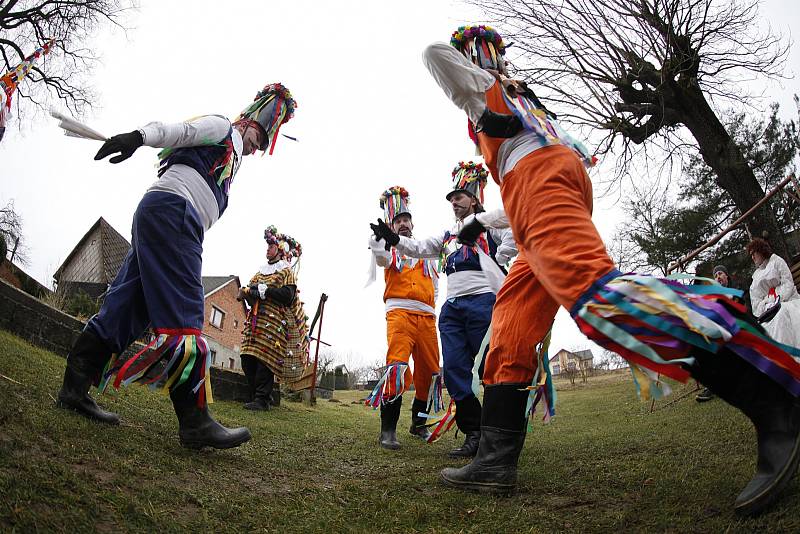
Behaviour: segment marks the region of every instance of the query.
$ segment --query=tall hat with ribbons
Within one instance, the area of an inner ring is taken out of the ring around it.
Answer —
[[[404,188],[400,186],[392,186],[383,192],[379,199],[379,204],[384,213],[384,219],[387,224],[392,224],[397,216],[404,214],[411,216],[409,205],[410,200],[408,191]]]
[[[458,192],[466,193],[474,197],[483,205],[484,199],[484,189],[487,182],[488,172],[481,163],[470,162],[459,162],[452,172],[453,188],[446,197],[449,201],[453,195]]]
[[[297,105],[289,90],[280,83],[269,84],[259,91],[251,104],[241,112],[235,121],[249,121],[259,126],[265,134],[259,150],[265,151],[269,146],[269,154],[273,153],[276,141],[281,125],[289,121],[293,116]]]
[[[494,28],[484,25],[466,25],[458,28],[451,36],[450,44],[465,55],[474,63],[482,68],[505,71],[505,62],[503,58],[506,47],[500,35]]]
[[[302,248],[299,242],[290,236],[279,232],[274,225],[270,225],[264,232],[264,238],[268,245],[275,244],[278,248],[280,257],[291,263],[294,258],[299,258],[302,253]]]

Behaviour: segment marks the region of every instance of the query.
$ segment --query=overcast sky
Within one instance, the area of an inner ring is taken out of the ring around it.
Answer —
[[[475,158],[463,113],[451,104],[430,77],[420,60],[423,48],[434,40],[446,41],[457,26],[480,19],[474,8],[455,2],[436,1],[376,2],[172,1],[141,0],[139,10],[130,16],[128,33],[104,31],[89,46],[103,59],[91,78],[100,100],[85,121],[107,136],[130,131],[150,121],[177,122],[205,113],[235,117],[265,84],[280,81],[292,91],[299,105],[294,119],[281,130],[300,142],[279,139],[273,156],[246,157],[232,187],[228,210],[205,236],[203,276],[237,274],[245,284],[264,261],[263,229],[271,223],[303,244],[299,284],[309,315],[313,315],[321,291],[329,295],[322,335],[338,352],[353,354],[348,364],[369,363],[384,358],[386,348],[381,279],[366,290],[368,223],[380,215],[377,198],[384,188],[398,183],[410,190],[416,237],[424,237],[450,227],[454,219],[444,196],[450,188],[450,172],[457,162]],[[51,285],[53,272],[100,215],[129,240],[133,211],[148,186],[155,180],[156,150],[144,147],[122,165],[91,160],[100,143],[63,137],[55,122],[40,116],[12,118],[0,149],[0,203],[12,200],[23,219],[30,260],[27,271],[45,285]],[[800,21],[794,0],[768,0],[761,9],[765,19],[786,36]],[[552,350],[589,346],[562,309],[556,321]],[[609,239],[622,218],[612,199],[596,199],[594,218],[602,236]],[[783,103],[785,116],[791,116],[791,95],[800,91],[796,78],[768,88],[769,99]],[[486,208],[499,207],[499,190],[491,180],[486,189]],[[788,74],[800,73],[800,52],[796,43],[791,48]],[[443,276],[439,305],[444,300],[446,282]],[[611,165],[601,163],[595,177]]]

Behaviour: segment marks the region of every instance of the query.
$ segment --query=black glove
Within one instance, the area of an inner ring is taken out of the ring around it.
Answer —
[[[249,296],[255,299],[260,299],[260,294],[258,290],[258,285],[256,284],[252,284],[254,285],[250,285],[248,290]]]
[[[107,140],[94,157],[95,160],[100,160],[119,151],[120,154],[108,160],[113,164],[121,162],[129,158],[139,147],[143,145],[143,139],[141,134],[138,130],[127,133],[116,135]]]
[[[503,138],[509,138],[513,137],[523,129],[522,121],[515,115],[509,115],[496,113],[492,111],[487,107],[475,126],[475,133],[484,133],[492,137]]]
[[[470,222],[462,227],[457,236],[458,242],[470,246],[474,246],[478,238],[486,229],[475,217]]]
[[[377,224],[369,224],[375,236],[376,240],[384,239],[386,243],[385,249],[388,251],[392,246],[396,246],[400,240],[398,235],[381,219],[377,219]]]

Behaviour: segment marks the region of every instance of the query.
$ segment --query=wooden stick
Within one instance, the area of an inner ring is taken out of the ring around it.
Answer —
[[[668,266],[667,271],[667,275],[677,268],[685,266],[691,260],[703,251],[716,243],[739,225],[773,196],[782,189],[791,181],[795,180],[794,175],[789,175],[777,185],[758,202],[746,212],[722,231],[707,242],[702,246],[689,254],[682,257]]]
[[[311,404],[313,405],[316,399],[315,394],[317,369],[321,335],[322,321],[324,314],[324,307],[328,297],[325,293],[321,293],[320,300],[318,307],[319,326],[317,332],[317,340],[312,378],[311,395]]]

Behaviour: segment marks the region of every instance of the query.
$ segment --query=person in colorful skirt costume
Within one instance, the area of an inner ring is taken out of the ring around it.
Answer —
[[[446,196],[457,219],[454,229],[426,239],[416,240],[397,234],[381,221],[376,225],[371,225],[376,236],[406,256],[420,258],[440,258],[444,264],[444,271],[447,275],[447,300],[440,313],[439,329],[442,346],[444,382],[455,408],[455,423],[465,437],[463,445],[451,451],[448,455],[453,458],[470,458],[476,454],[480,437],[481,404],[477,397],[479,379],[483,371],[483,360],[496,292],[504,275],[501,270],[517,252],[512,233],[509,229],[491,230],[481,234],[468,244],[457,244],[456,238],[464,219],[477,212],[483,212],[483,192],[488,174],[481,164],[460,162],[452,172],[453,188]]]
[[[371,236],[369,242],[375,264],[384,268],[385,291],[383,296],[386,312],[388,348],[386,358],[386,370],[366,402],[375,407],[380,406],[381,420],[380,447],[395,450],[401,448],[395,432],[400,413],[403,393],[414,381],[415,395],[411,408],[412,416],[410,434],[427,441],[430,436],[425,415],[432,409],[438,411],[441,397],[441,381],[439,371],[439,351],[436,330],[435,304],[438,291],[438,278],[437,263],[433,260],[420,260],[403,256],[394,249],[387,251],[386,243]],[[406,188],[393,186],[382,193],[379,203],[384,212],[384,220],[397,235],[412,238],[413,224],[409,207],[410,199]],[[408,363],[413,354],[414,363],[413,376]]]
[[[485,393],[480,445],[476,458],[463,468],[442,470],[441,482],[458,488],[503,493],[515,488],[517,462],[525,440],[527,391],[542,384],[543,365],[538,365],[537,350],[549,331],[559,305],[567,309],[582,331],[593,341],[627,358],[642,397],[666,392],[660,375],[686,382],[691,377],[712,388],[718,396],[743,411],[755,425],[758,443],[757,472],[735,501],[738,513],[753,514],[765,509],[794,475],[800,456],[800,366],[790,355],[799,353],[770,339],[741,305],[731,299],[741,291],[716,285],[693,285],[617,271],[591,219],[593,190],[585,167],[594,163],[586,148],[565,133],[553,116],[525,84],[507,79],[502,38],[488,26],[464,26],[455,31],[449,44],[433,43],[423,53],[424,64],[450,100],[466,112],[471,133],[500,189],[506,215],[489,222],[478,215],[464,225],[460,238],[468,241],[490,223],[495,226],[511,225],[520,251],[496,300],[491,344],[484,375]]]
[[[203,235],[225,211],[232,182],[244,156],[259,150],[273,150],[281,125],[292,117],[296,104],[288,90],[279,84],[272,84],[259,91],[254,100],[233,123],[219,115],[207,115],[176,124],[150,123],[140,129],[109,138],[94,157],[97,161],[117,152],[110,162],[118,163],[127,159],[142,145],[161,148],[159,178],[147,191],[137,207],[132,223],[132,246],[107,294],[99,313],[92,317],[70,351],[62,387],[58,395],[58,404],[96,421],[117,425],[119,417],[100,408],[88,393],[92,383],[102,389],[111,381],[116,388],[134,382],[160,386],[169,391],[179,423],[179,440],[187,448],[231,448],[248,441],[251,436],[247,428],[228,429],[212,419],[207,406],[212,400],[209,370],[210,354],[202,334],[204,304],[201,272]],[[129,359],[120,357],[128,346],[149,328],[158,336],[146,349]]]
[[[241,361],[251,392],[251,402],[244,405],[245,409],[260,411],[268,410],[273,403],[275,379],[283,381],[294,381],[301,376],[308,360],[308,334],[305,313],[298,297],[296,270],[302,251],[301,244],[291,237],[278,232],[275,226],[269,226],[264,233],[264,238],[267,243],[267,262],[251,279],[247,288],[241,288],[239,298],[247,301],[250,306],[247,322],[244,326],[241,350]]]

